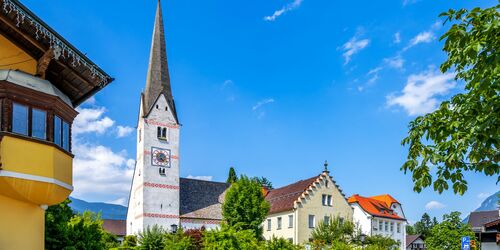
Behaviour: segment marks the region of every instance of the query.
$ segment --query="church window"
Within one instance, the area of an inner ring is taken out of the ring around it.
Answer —
[[[161,127],[157,127],[157,137],[160,138],[161,138],[161,132],[162,134]]]
[[[168,111],[168,106],[166,106],[165,109],[165,111]]]
[[[288,218],[288,227],[291,228],[293,227],[293,215],[289,215]]]
[[[271,219],[267,219],[267,231],[271,231],[271,223],[272,225]]]
[[[158,107],[160,106],[156,105],[156,109],[160,108]]]
[[[280,230],[282,226],[282,217],[278,217],[277,220],[277,229]]]
[[[164,168],[159,168],[159,173],[160,175],[165,176],[166,174],[166,169]]]
[[[166,140],[167,136],[167,128],[163,128],[162,131],[162,138],[165,138]]]

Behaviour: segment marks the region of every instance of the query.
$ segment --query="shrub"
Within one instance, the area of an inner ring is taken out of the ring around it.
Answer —
[[[223,225],[221,229],[209,230],[205,231],[203,235],[203,245],[204,249],[210,250],[229,249],[260,249],[259,243],[255,236],[254,232],[251,230],[237,230],[233,228]]]
[[[139,233],[138,241],[139,245],[136,249],[145,250],[163,250],[165,246],[165,240],[164,242],[166,232],[162,229],[164,228],[155,225],[151,228],[149,227],[144,230],[144,231]]]
[[[304,249],[299,246],[295,245],[288,240],[281,238],[272,237],[272,239],[268,241],[264,242],[263,247],[266,250],[295,250]]]

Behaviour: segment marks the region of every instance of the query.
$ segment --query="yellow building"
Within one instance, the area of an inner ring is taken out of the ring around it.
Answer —
[[[327,164],[325,161],[325,170],[320,174],[304,180],[299,181],[289,185],[268,191],[266,191],[266,199],[270,204],[270,210],[263,224],[263,236],[267,241],[274,237],[287,239],[296,244],[303,244],[309,242],[312,232],[317,225],[324,221],[328,221],[333,217],[337,216],[345,220],[353,221],[353,211],[341,190],[327,170]]]
[[[77,114],[75,107],[93,95],[113,80],[85,56],[20,3],[16,0],[0,0],[0,250],[19,250],[44,249],[44,212],[47,207],[64,201],[73,190],[72,181],[71,124]]]

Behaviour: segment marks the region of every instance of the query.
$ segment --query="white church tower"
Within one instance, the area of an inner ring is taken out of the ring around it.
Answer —
[[[151,48],[149,65],[145,89],[141,96],[141,100],[137,130],[137,158],[129,200],[127,219],[127,235],[136,234],[153,225],[158,225],[169,231],[172,225],[180,225],[179,212],[180,193],[179,174],[179,123],[172,94],[167,60],[163,21],[160,1],[158,1]]]

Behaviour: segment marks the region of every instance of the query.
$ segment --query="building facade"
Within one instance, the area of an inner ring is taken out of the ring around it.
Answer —
[[[320,223],[333,217],[338,216],[347,220],[352,220],[353,211],[342,191],[331,176],[326,170],[320,175],[279,188],[271,190],[266,193],[266,199],[270,204],[270,209],[269,214],[263,224],[263,235],[268,240],[274,237],[287,239],[296,244],[306,243],[310,239],[312,230]]]
[[[45,210],[51,205],[57,204],[65,200],[73,190],[72,181],[72,170],[73,156],[71,148],[71,125],[77,114],[76,107],[112,81],[109,76],[17,0],[0,0],[0,249],[44,249],[45,217]]]
[[[400,247],[399,248],[403,250],[406,249],[406,219],[401,204],[391,196],[387,194],[369,197],[364,197],[356,194],[350,197],[348,200],[354,211],[353,216],[355,222],[358,223],[361,229],[362,233],[369,236],[378,235],[391,238],[398,242]]]
[[[488,211],[478,211],[470,213],[468,223],[472,228],[478,241],[480,242],[482,250],[500,250],[500,210],[492,210]]]
[[[140,106],[137,130],[137,159],[130,193],[127,217],[127,235],[136,234],[156,224],[166,230],[177,227],[190,228],[212,228],[217,227],[222,219],[221,206],[225,191],[229,186],[225,183],[180,178],[180,125],[175,104],[172,93],[167,58],[163,19],[160,0],[158,1],[145,89],[140,96]]]

